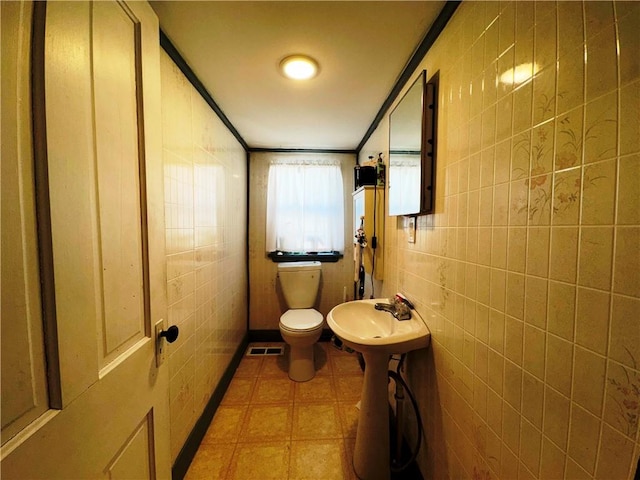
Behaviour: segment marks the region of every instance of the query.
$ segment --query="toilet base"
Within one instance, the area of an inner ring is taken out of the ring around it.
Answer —
[[[290,345],[289,360],[289,367],[288,374],[290,379],[297,382],[305,382],[310,380],[315,377],[314,348],[313,344],[309,346],[294,346]]]
[[[288,374],[290,379],[297,382],[305,382],[311,380],[315,375],[314,346],[321,336],[322,330],[321,326],[313,331],[295,332],[280,328],[281,335],[289,347],[289,353],[288,357],[289,363]]]

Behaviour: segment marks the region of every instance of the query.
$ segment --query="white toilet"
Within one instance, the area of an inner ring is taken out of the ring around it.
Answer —
[[[323,327],[323,315],[313,308],[319,288],[321,273],[321,263],[316,261],[278,263],[278,276],[285,300],[289,309],[280,317],[279,328],[284,341],[290,346],[289,361],[289,376],[292,380],[300,382],[308,381],[315,376],[314,353],[314,345],[320,338]]]

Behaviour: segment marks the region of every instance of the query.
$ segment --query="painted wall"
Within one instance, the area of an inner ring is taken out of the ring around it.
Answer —
[[[165,184],[165,199],[167,267],[168,325],[179,325],[180,338],[169,346],[171,439],[172,459],[176,457],[247,331],[246,219],[247,171],[246,155],[242,147],[192,86],[165,52],[161,52],[163,148]]]
[[[463,2],[418,69],[440,74],[436,215],[418,217],[417,243],[408,244],[402,217],[387,222],[384,293],[406,292],[432,331],[432,349],[411,354],[407,366],[410,382],[419,402],[427,434],[418,460],[425,478],[632,478],[640,451],[638,425],[640,397],[640,152],[638,105],[640,101],[640,3],[636,2]],[[388,151],[388,120],[384,120],[362,151]],[[511,69],[525,64],[536,64],[535,77],[515,85],[506,81]]]
[[[279,318],[288,309],[276,280],[277,264],[268,259],[265,247],[267,183],[269,162],[277,153],[252,153],[250,160],[249,240],[250,298],[250,330],[278,330]],[[322,263],[322,276],[317,308],[325,317],[332,308],[343,301],[343,292],[346,285],[348,298],[353,298],[353,283],[354,267],[352,247],[353,242],[352,211],[353,169],[355,165],[355,154],[331,154],[333,158],[338,157],[341,162],[345,196],[345,245],[346,250],[344,258],[335,263]],[[295,154],[297,157],[306,156],[316,157],[330,154]]]

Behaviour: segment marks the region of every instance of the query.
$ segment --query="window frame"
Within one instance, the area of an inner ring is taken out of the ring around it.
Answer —
[[[272,251],[266,250],[267,256],[275,263],[303,261],[316,261],[333,263],[338,261],[344,257],[344,253],[338,250],[324,251],[288,251],[277,249]],[[275,165],[325,166],[338,167],[342,181],[340,186],[341,192],[342,218],[343,230],[342,234],[344,237],[344,223],[347,213],[344,201],[344,191],[345,187],[342,161],[335,158],[308,158],[297,156],[280,157],[269,162],[269,169]],[[265,235],[268,236],[269,227],[266,225]],[[269,196],[269,182],[267,182],[267,197]],[[269,210],[269,202],[267,198],[266,209]],[[342,250],[346,249],[346,243],[344,243]],[[267,219],[269,215],[267,212]]]
[[[317,261],[329,263],[334,263],[343,258],[345,255],[337,251],[325,252],[287,252],[276,250],[277,251],[270,252],[266,255],[275,263],[281,263],[303,261]]]

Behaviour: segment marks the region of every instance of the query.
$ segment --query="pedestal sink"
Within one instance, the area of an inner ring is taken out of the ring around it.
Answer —
[[[361,480],[390,480],[389,414],[388,401],[388,370],[389,356],[428,347],[431,334],[422,319],[414,309],[412,313],[412,318],[408,320],[398,320],[389,312],[374,309],[375,303],[388,303],[388,299],[371,299],[344,303],[332,308],[327,317],[328,326],[349,347],[362,353],[366,364],[353,463],[355,472]]]

